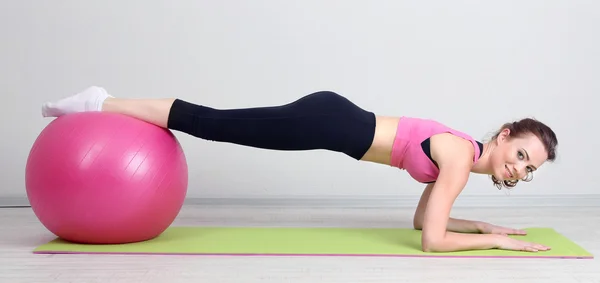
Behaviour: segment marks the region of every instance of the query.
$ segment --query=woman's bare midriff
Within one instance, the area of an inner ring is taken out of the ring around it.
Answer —
[[[400,118],[398,117],[380,116],[376,116],[376,124],[375,135],[371,146],[361,160],[371,162],[390,165],[390,158],[398,125]]]

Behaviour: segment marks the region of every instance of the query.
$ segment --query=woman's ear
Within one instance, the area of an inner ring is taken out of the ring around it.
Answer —
[[[499,134],[497,138],[497,143],[501,143],[507,141],[509,139],[510,135],[510,129],[506,128],[504,128]]]

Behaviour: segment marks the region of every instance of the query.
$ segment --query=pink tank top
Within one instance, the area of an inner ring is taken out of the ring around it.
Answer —
[[[441,133],[449,133],[470,140],[475,149],[474,162],[477,162],[481,153],[480,144],[467,134],[455,130],[435,121],[425,119],[406,117],[401,117],[392,150],[391,159],[391,166],[406,170],[414,179],[422,183],[427,183],[434,182],[437,178],[439,174],[439,169],[433,161],[429,157],[422,147],[422,143],[433,135]]]

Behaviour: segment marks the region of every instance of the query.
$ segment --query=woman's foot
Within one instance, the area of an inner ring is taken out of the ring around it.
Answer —
[[[109,95],[106,90],[100,87],[92,86],[77,94],[52,102],[47,102],[42,105],[42,113],[43,117],[58,117],[62,115],[79,112],[102,111],[103,104],[106,99],[113,96]]]

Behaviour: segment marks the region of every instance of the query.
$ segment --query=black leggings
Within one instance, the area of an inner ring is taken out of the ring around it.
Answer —
[[[186,133],[202,139],[229,143],[266,149],[279,150],[307,150],[324,149],[343,153],[359,161],[372,144],[375,131],[375,115],[371,112],[365,111],[344,97],[329,91],[322,91],[307,95],[289,104],[278,106],[222,110],[194,104],[178,99],[173,104],[168,117],[168,128]]]

